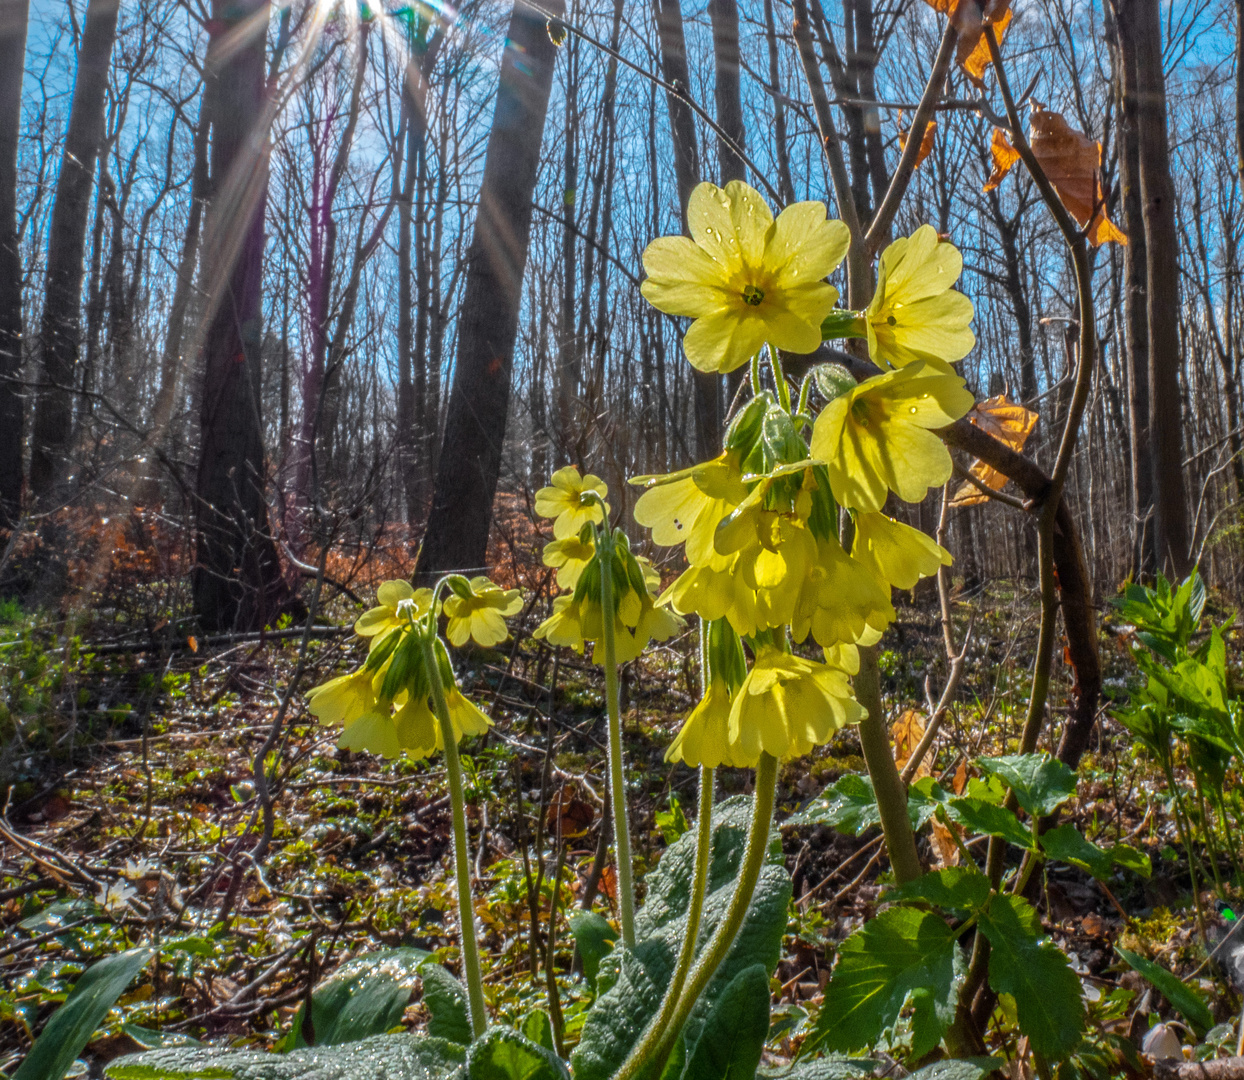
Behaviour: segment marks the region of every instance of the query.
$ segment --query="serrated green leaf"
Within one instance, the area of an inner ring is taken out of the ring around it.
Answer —
[[[786,821],[785,825],[820,824],[828,825],[848,835],[857,836],[868,828],[879,825],[881,820],[871,780],[867,777],[855,774],[845,774],[828,787],[803,810]]]
[[[550,1051],[555,1051],[555,1045],[550,1015],[542,1009],[534,1009],[524,1020],[521,1026],[521,1032],[525,1038]]]
[[[13,1080],[61,1080],[124,990],[155,953],[152,948],[142,947],[114,954],[95,963],[82,974],[63,1004],[54,1014],[13,1076]]]
[[[1004,1059],[996,1057],[974,1057],[963,1059],[948,1059],[930,1064],[909,1075],[909,1080],[979,1080],[1005,1065]]]
[[[1125,962],[1151,983],[1186,1020],[1201,1039],[1213,1025],[1213,1016],[1198,993],[1165,968],[1129,950],[1116,946],[1116,951]]]
[[[1065,955],[1054,944],[1039,939],[1040,921],[1032,907],[1020,897],[994,894],[987,908],[978,915],[978,926],[991,945],[988,973],[990,986],[997,992],[1011,994],[1015,1000],[1020,1031],[1027,1035],[1034,1050],[1053,1061],[1067,1056],[1078,1044],[1085,1028],[1086,1014],[1079,978],[1071,968]]]
[[[440,965],[429,963],[422,966],[420,970],[423,987],[423,1000],[431,1016],[426,1030],[430,1036],[465,1046],[472,1042],[473,1036],[466,991],[462,985],[453,975]]]
[[[1051,858],[1074,865],[1086,871],[1095,878],[1104,881],[1113,873],[1114,863],[1110,854],[1085,839],[1074,825],[1066,824],[1041,834],[1040,845]]]
[[[1033,817],[1045,817],[1076,794],[1076,775],[1063,763],[1045,754],[1027,754],[979,759],[978,764],[983,771],[998,776],[1014,791],[1020,806]]]
[[[631,952],[620,945],[602,960],[597,976],[598,996],[589,1013],[572,1060],[576,1080],[607,1080],[612,1077],[657,1009],[667,987],[685,932],[696,835],[695,829],[671,845],[647,880],[647,899],[636,920],[637,947]],[[770,974],[777,965],[792,887],[781,854],[780,838],[775,830],[771,835],[769,851],[744,922],[730,950],[683,1028],[688,1042],[692,1046],[718,997],[740,971],[760,962]],[[734,796],[714,808],[713,844],[706,897],[696,950],[702,949],[726,911],[733,895],[751,815],[751,798]]]
[[[859,1077],[872,1075],[880,1064],[877,1060],[865,1058],[850,1058],[836,1054],[830,1054],[819,1058],[798,1060],[791,1067],[762,1069],[756,1073],[757,1080],[854,1080]]]
[[[466,1048],[439,1039],[396,1033],[335,1046],[302,1048],[283,1055],[250,1049],[236,1050],[225,1047],[181,1048],[154,1051],[120,1058],[106,1065],[104,1073],[108,1080],[154,1080],[158,1077],[172,1080],[228,1076],[235,1080],[465,1080]],[[157,1072],[133,1073],[135,1068]]]
[[[973,867],[951,867],[930,872],[912,882],[888,891],[883,898],[887,901],[896,903],[915,900],[923,900],[943,910],[961,916],[966,916],[984,906],[991,893],[989,879]]]
[[[575,911],[566,916],[583,964],[584,974],[590,988],[595,992],[597,974],[601,960],[612,951],[619,937],[618,931],[600,914],[590,911]]]
[[[950,818],[973,833],[998,836],[1024,849],[1031,849],[1034,845],[1031,830],[1025,827],[1012,812],[1001,806],[994,805],[978,798],[963,797],[950,800],[945,809]]]
[[[724,990],[708,1015],[681,1080],[753,1080],[762,1055],[769,1028],[770,993],[767,972],[762,964],[756,964],[742,970]]]
[[[467,1059],[467,1080],[571,1080],[564,1063],[552,1052],[509,1029],[495,1027],[488,1030],[470,1049]]]
[[[891,907],[867,923],[841,944],[833,974],[825,993],[825,1000],[808,1042],[810,1046],[833,1051],[855,1051],[874,1043],[885,1028],[893,1024],[911,994],[916,1020],[922,1030],[921,1048],[912,1047],[916,1057],[933,1049],[954,1017],[957,980],[954,968],[955,934],[938,915],[912,908]]]

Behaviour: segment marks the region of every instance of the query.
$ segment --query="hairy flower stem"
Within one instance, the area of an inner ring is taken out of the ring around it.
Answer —
[[[601,600],[610,764],[610,791],[614,823],[618,894],[622,939],[627,948],[633,948],[635,943],[634,924],[635,920],[629,831],[622,750],[622,737],[614,621],[615,617],[612,574],[613,564],[612,536],[606,518],[598,541],[601,551]]]
[[[772,820],[778,767],[777,759],[763,751],[756,769],[752,816],[736,889],[723,919],[705,947],[664,1027],[651,1026],[648,1031],[656,1034],[655,1048],[648,1052],[648,1037],[642,1039],[613,1080],[632,1080],[643,1070],[660,1075],[691,1011],[729,951],[742,926],[766,857]]]
[[[421,646],[435,711],[442,735],[451,798],[458,910],[464,978],[467,990],[472,1031],[475,1038],[482,1037],[487,1025],[482,980],[471,895],[470,864],[461,767],[454,733],[437,662],[431,640],[423,636]]]

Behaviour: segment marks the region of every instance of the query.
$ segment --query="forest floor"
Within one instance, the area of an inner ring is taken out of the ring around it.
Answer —
[[[337,589],[304,649],[298,627],[279,627],[267,640],[195,641],[159,619],[156,585],[131,586],[96,597],[71,638],[64,619],[0,609],[0,766],[10,787],[0,831],[0,1071],[8,1072],[82,970],[98,957],[158,934],[162,954],[110,1014],[111,1034],[87,1047],[92,1062],[178,1037],[276,1046],[312,987],[348,958],[396,946],[415,946],[457,968],[448,796],[442,760],[388,762],[336,748],[336,731],[318,727],[305,709],[305,689],[357,664],[365,651],[348,629],[360,608]],[[531,960],[548,927],[556,860],[550,833],[560,821],[566,845],[557,909],[587,905],[611,915],[614,879],[599,857],[605,790],[603,679],[584,659],[532,640],[539,617],[530,605],[502,649],[457,654],[463,687],[496,722],[490,733],[464,746],[476,899],[490,1008],[500,1021],[517,1024],[529,1010],[547,1006],[548,985]],[[1130,844],[1151,856],[1150,878],[1120,871],[1106,888],[1066,866],[1045,877],[1039,907],[1046,927],[1088,985],[1100,988],[1099,1022],[1118,1023],[1142,985],[1112,951],[1122,943],[1200,986],[1221,1022],[1239,1014],[1239,998],[1207,969],[1191,912],[1187,854],[1179,846],[1162,776],[1110,719],[1107,702],[1068,811],[1089,839]],[[792,1055],[830,975],[835,945],[875,912],[887,868],[876,828],[851,836],[821,824],[781,828],[795,899],[774,984],[773,1056]],[[1013,751],[1022,722],[1037,625],[1036,593],[1029,583],[992,582],[953,597],[956,641],[968,634],[968,671],[939,743],[933,774],[960,788],[977,756]],[[695,816],[696,773],[664,762],[664,750],[695,698],[694,637],[687,633],[627,666],[621,680],[637,879]],[[900,752],[940,691],[946,670],[936,596],[905,601],[882,644],[883,691]],[[849,728],[812,755],[782,766],[777,804],[780,824],[843,774],[864,772],[857,736]],[[591,997],[560,919],[554,963],[568,1043],[572,1046]],[[1121,699],[1137,676],[1119,627],[1107,614],[1101,642],[1107,693]],[[1071,677],[1059,660],[1043,749],[1057,742]],[[348,588],[364,600],[393,567],[355,573]],[[511,575],[528,583],[543,570],[510,544]],[[720,796],[747,791],[749,771],[721,769]],[[271,800],[255,791],[255,760],[267,743]],[[413,1030],[427,1020],[417,993],[403,1020]],[[931,865],[940,852],[922,839],[922,854]]]

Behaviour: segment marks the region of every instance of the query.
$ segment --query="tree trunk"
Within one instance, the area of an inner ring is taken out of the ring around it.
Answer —
[[[259,398],[264,217],[268,179],[264,56],[269,0],[213,0],[207,71],[212,112],[210,203],[207,216],[203,258],[208,294],[202,361],[204,379],[200,407],[201,443],[197,483],[197,549],[192,581],[194,607],[203,628],[209,630],[258,630],[275,619],[286,599],[276,549],[269,530]]]
[[[1128,25],[1130,33],[1120,34],[1120,47],[1132,46],[1136,85],[1136,106],[1140,183],[1146,250],[1147,282],[1162,282],[1161,288],[1148,288],[1146,298],[1149,347],[1149,443],[1152,449],[1151,473],[1153,480],[1155,550],[1159,568],[1182,580],[1189,568],[1189,510],[1183,475],[1179,376],[1182,364],[1179,335],[1178,240],[1174,186],[1170,166],[1161,37],[1161,18],[1158,0],[1121,0],[1119,23]]]
[[[431,512],[417,567],[418,575],[427,579],[449,569],[476,569],[484,566],[508,413],[513,359],[540,152],[556,53],[547,28],[548,15],[519,0],[514,6],[503,55],[497,99],[487,149],[460,315],[457,359]],[[560,16],[565,5],[553,0],[553,13]]]
[[[791,205],[796,199],[791,171],[785,110],[780,79],[779,56],[773,6],[773,0],[764,0],[764,9],[769,66],[770,87],[774,112],[774,130],[775,152],[778,169],[778,190],[785,205]]]
[[[693,113],[688,103],[691,91],[682,18],[678,0],[652,0],[659,34],[663,76],[678,92],[667,91],[666,96],[674,148],[675,170],[682,218],[685,230],[687,205],[691,192],[699,182],[699,164]],[[720,451],[722,425],[721,378],[713,373],[693,371],[696,458],[702,461],[712,458]]]
[[[580,121],[578,103],[578,58],[577,40],[567,41],[564,104],[563,187],[561,244],[562,286],[557,334],[558,376],[558,428],[560,454],[582,464],[584,454],[586,431],[581,432],[576,414],[581,382],[581,366],[576,324],[577,280],[576,244],[578,197],[578,130]],[[590,279],[584,278],[585,289],[590,287]]]
[[[23,445],[23,399],[15,380],[19,380],[23,359],[22,274],[17,221],[17,164],[19,135],[21,126],[22,86],[29,6],[29,0],[0,0],[0,528],[13,528],[21,513]]]
[[[104,134],[104,108],[111,55],[116,35],[119,0],[89,0],[79,53],[72,102],[48,234],[44,305],[41,336],[44,381],[49,384],[37,398],[34,420],[30,478],[32,495],[41,499],[50,494],[60,478],[73,426],[73,397],[80,332],[80,315],[85,237],[96,163]]]

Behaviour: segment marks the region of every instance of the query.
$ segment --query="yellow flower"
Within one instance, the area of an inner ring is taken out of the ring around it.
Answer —
[[[863,565],[845,552],[836,538],[818,541],[816,560],[807,573],[791,625],[791,632],[795,641],[802,642],[810,631],[817,643],[828,649],[842,643],[853,643],[870,626],[883,629],[895,616],[888,587]]]
[[[503,641],[510,635],[504,619],[517,613],[523,607],[520,590],[503,590],[482,575],[472,579],[470,583],[472,595],[468,598],[455,594],[446,599],[443,610],[448,617],[446,634],[452,644],[460,647],[472,638],[480,645],[490,647]]]
[[[976,343],[970,324],[974,312],[970,299],[952,289],[962,270],[962,256],[952,243],[940,241],[936,230],[926,223],[910,237],[898,239],[888,246],[880,258],[876,293],[864,316],[870,357],[883,366],[902,367],[919,360],[956,361],[965,356]]]
[[[632,483],[652,481],[653,485],[635,502],[634,515],[636,522],[651,529],[653,541],[662,546],[674,546],[685,541],[687,561],[693,566],[709,566],[718,570],[725,569],[731,561],[714,551],[714,535],[718,524],[747,497],[736,455],[723,454],[714,460],[668,476],[657,478],[640,478]]]
[[[595,544],[590,542],[584,542],[575,534],[564,539],[551,541],[545,545],[543,553],[543,563],[547,566],[557,568],[556,582],[561,589],[573,589],[583,570],[595,555]]]
[[[881,513],[861,513],[856,517],[853,556],[876,577],[898,589],[911,589],[919,579],[936,573],[939,566],[952,564],[952,556],[934,540],[919,530],[903,524]]]
[[[383,678],[383,673],[360,668],[348,674],[336,677],[309,690],[307,696],[309,710],[322,725],[350,724],[375,707],[377,698],[376,681]]]
[[[360,636],[373,638],[373,645],[383,633],[396,627],[406,628],[409,624],[408,615],[417,620],[428,613],[432,599],[432,590],[427,588],[415,589],[407,580],[387,580],[378,587],[376,597],[378,606],[369,610],[359,617],[354,626],[355,632]]]
[[[594,493],[602,498],[607,494],[607,487],[603,480],[592,474],[581,476],[575,466],[565,466],[550,477],[551,485],[540,489],[536,493],[534,507],[537,514],[554,520],[554,537],[559,540],[577,535],[585,523],[601,524],[608,509],[608,503],[603,509],[595,499],[586,497],[587,493]]]
[[[861,511],[880,511],[890,490],[909,503],[921,500],[929,487],[944,484],[953,471],[951,457],[940,439],[929,430],[944,427],[965,414],[974,402],[959,376],[942,366],[916,361],[905,367],[868,379],[830,402],[815,422],[811,443],[813,456],[825,461],[833,494],[840,504]]]
[[[669,604],[676,611],[683,614],[696,614],[705,620],[710,621],[725,617],[734,604],[734,582],[732,574],[727,570],[716,570],[708,566],[692,566],[681,574],[665,591],[657,601],[658,605]]]
[[[687,765],[714,768],[721,766],[741,767],[749,763],[729,741],[729,724],[732,700],[727,684],[723,679],[713,678],[703,698],[688,715],[664,756],[667,762],[684,761]]]
[[[445,691],[447,709],[456,742],[460,742],[464,736],[480,735],[487,731],[492,725],[490,718],[460,692],[456,685],[450,685]],[[444,750],[444,743],[438,723],[437,730],[436,749]]]
[[[699,370],[728,372],[747,362],[766,341],[777,348],[805,354],[814,351],[821,343],[820,325],[837,299],[838,291],[823,280],[843,260],[850,239],[845,224],[827,220],[824,203],[800,202],[784,209],[775,222],[761,195],[744,183],[731,180],[724,189],[703,182],[690,194],[687,215],[691,237],[662,237],[650,243],[642,256],[647,276],[640,289],[658,310],[695,319],[683,340],[688,361]]]
[[[855,699],[845,671],[786,653],[772,646],[761,645],[752,668],[734,697],[729,718],[728,741],[734,758],[754,767],[762,751],[779,758],[795,758],[828,741],[839,728],[858,721],[865,712]]]

